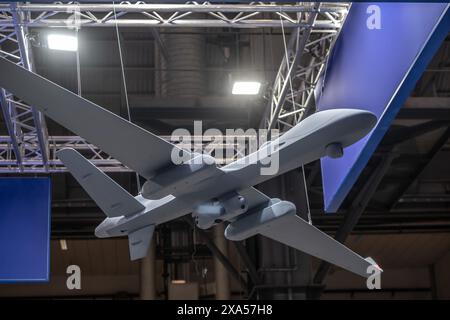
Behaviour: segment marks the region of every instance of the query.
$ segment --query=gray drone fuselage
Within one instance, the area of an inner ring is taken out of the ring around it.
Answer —
[[[217,168],[214,164],[204,164],[204,166],[214,166],[214,170],[206,178],[184,186],[184,190],[178,191],[179,195],[168,194],[160,199],[152,200],[146,198],[145,192],[135,198],[146,208],[133,215],[119,217],[107,218],[96,229],[95,233],[97,237],[106,237],[121,236],[147,225],[160,224],[177,218],[195,211],[196,207],[207,206],[206,202],[234,193],[235,197],[239,197],[239,191],[253,186],[296,168],[319,158],[327,155],[327,147],[331,145],[343,148],[357,141],[368,133],[374,124],[374,116],[369,112],[351,109],[336,109],[316,113],[306,119],[275,140],[253,153],[221,168]],[[218,215],[210,212],[201,212],[196,214],[198,219],[220,221],[236,219],[237,215],[230,215],[225,212]],[[274,175],[261,175],[261,169],[265,168],[272,161],[278,161],[278,169]],[[209,227],[216,223],[205,223]],[[222,219],[226,214],[228,219]],[[240,214],[246,214],[245,210]]]

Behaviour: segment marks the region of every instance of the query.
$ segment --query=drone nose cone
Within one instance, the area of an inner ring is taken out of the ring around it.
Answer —
[[[377,119],[376,115],[368,111],[364,110],[353,110],[354,112],[352,116],[351,116],[355,132],[359,132],[361,136],[361,138],[365,136],[370,132],[371,132],[377,123]]]
[[[376,115],[369,111],[360,109],[349,109],[345,108],[343,109],[333,109],[322,111],[326,113],[337,120],[344,119],[347,121],[355,123],[360,124],[361,127],[367,127],[371,129],[374,127],[377,122],[377,118]]]
[[[377,122],[377,117],[372,113],[366,110],[342,108],[343,109],[329,109],[316,113],[318,122],[321,122],[325,133],[323,133],[325,140],[330,139],[328,146],[330,143],[334,143],[344,148],[356,142],[367,135],[374,127]]]
[[[353,120],[360,123],[362,127],[368,128],[368,131],[372,130],[375,126],[377,122],[377,118],[376,115],[371,112],[364,110],[354,109],[353,108],[351,117],[355,119]]]
[[[366,110],[356,109],[333,109],[337,113],[334,117],[334,123],[339,130],[342,136],[350,135],[354,141],[349,141],[348,144],[352,144],[369,133],[375,126],[377,122],[377,116],[371,112]]]

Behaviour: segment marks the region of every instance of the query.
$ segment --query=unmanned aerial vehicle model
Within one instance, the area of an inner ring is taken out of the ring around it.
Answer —
[[[324,156],[340,156],[343,149],[364,137],[374,126],[377,120],[371,112],[353,109],[337,109],[318,112],[305,119],[280,137],[259,148],[256,152],[220,168],[215,165],[210,156],[188,152],[85,99],[5,59],[0,57],[0,86],[33,106],[43,113],[120,161],[146,179],[139,196],[134,197],[72,148],[58,151],[58,156],[72,174],[108,217],[95,229],[96,236],[102,238],[128,235],[131,260],[143,258],[147,253],[155,226],[191,213],[199,228],[206,229],[225,221],[229,222],[224,235],[228,240],[239,241],[260,234],[367,278],[370,265],[379,268],[371,258],[365,259],[298,216],[294,203],[275,198],[270,198],[253,187],[258,184]],[[264,160],[278,152],[279,170],[274,175],[260,175]],[[172,160],[171,156],[174,151],[182,154],[185,161],[177,165]]]

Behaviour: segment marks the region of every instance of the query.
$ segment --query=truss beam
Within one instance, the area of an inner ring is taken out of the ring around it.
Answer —
[[[156,4],[140,2],[134,3],[123,2],[116,4],[75,4],[71,3],[37,4],[30,3],[17,5],[18,10],[27,13],[30,18],[26,23],[26,27],[71,27],[76,23],[78,27],[111,27],[117,24],[122,27],[206,27],[213,28],[218,27],[239,28],[280,27],[281,20],[286,28],[297,27],[306,28],[310,27],[333,30],[338,26],[339,20],[334,18],[346,12],[346,6],[339,4],[329,4],[320,8],[316,8],[308,3],[275,5],[261,2],[255,2],[247,4],[218,4],[190,2],[183,4]],[[11,7],[6,4],[0,4],[0,26],[13,26],[14,22]],[[309,13],[313,12],[321,16],[313,26],[298,18],[300,13]]]
[[[347,11],[333,14],[329,13],[325,14],[336,23],[332,33],[330,29],[324,32],[317,28],[309,29],[304,29],[298,28],[291,31],[290,38],[286,46],[285,54],[278,71],[271,89],[271,94],[263,117],[259,127],[271,129],[276,128],[282,132],[292,127],[301,121],[313,105],[314,97],[314,92],[320,76],[324,70],[329,54],[347,14],[349,7],[347,3]],[[319,14],[322,4],[316,3],[311,12],[304,13],[309,25],[316,25],[320,18]]]
[[[23,162],[27,160],[31,160],[36,163],[36,167],[40,167],[42,171],[46,171],[48,167],[48,144],[46,139],[47,131],[45,121],[43,115],[27,104],[1,88],[0,93],[0,104],[9,135],[9,139],[8,144],[12,147],[6,155],[0,150],[0,157],[8,156],[15,165],[16,169],[20,172],[24,169]],[[25,26],[26,15],[17,8],[17,3],[7,4],[9,12],[8,16],[13,22],[12,26],[8,27],[4,26],[0,28],[0,56],[6,58],[15,63],[31,71],[34,71],[32,54],[30,48],[27,37],[28,31],[26,24]],[[0,14],[0,20],[4,18],[4,14]]]
[[[107,172],[131,172],[131,170],[117,160],[111,157],[94,145],[89,143],[79,136],[48,136],[48,143],[49,148],[48,157],[48,166],[43,168],[41,159],[22,157],[21,166],[18,166],[14,154],[15,146],[9,136],[0,136],[0,173],[19,173],[17,172],[30,173],[66,172],[67,170],[61,161],[57,158],[56,153],[65,148],[73,148],[82,154],[101,170]],[[236,136],[230,139],[230,136],[223,136],[221,141],[219,137],[201,136],[192,136],[192,140],[193,144],[189,151],[196,152],[202,151],[211,155],[217,149],[223,150],[223,154],[221,158],[216,157],[218,165],[224,165],[233,162],[238,158],[250,153],[249,139],[254,139],[254,136],[241,135],[243,136]],[[161,136],[164,140],[171,141],[171,136]]]

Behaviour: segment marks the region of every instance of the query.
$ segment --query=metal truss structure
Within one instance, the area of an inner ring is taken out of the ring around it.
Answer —
[[[285,40],[285,55],[275,78],[265,114],[261,121],[260,127],[270,129],[277,128],[282,132],[292,127],[301,121],[304,116],[314,104],[314,92],[320,76],[325,69],[329,54],[343,24],[347,14],[350,5],[346,4],[346,10],[339,12],[328,12],[324,14],[335,22],[333,30],[327,30],[324,33],[322,30],[313,28],[297,28],[292,31],[290,35],[289,40]],[[305,13],[308,24],[315,25],[320,18],[320,13],[321,3],[313,4],[315,10]]]
[[[212,27],[243,28],[280,27],[280,20],[287,27],[299,27],[310,28],[311,24],[303,18],[303,13],[316,12],[322,16],[314,22],[314,29],[334,30],[341,22],[335,17],[346,12],[346,7],[339,4],[327,4],[319,8],[309,3],[287,4],[267,4],[263,2],[254,2],[247,4],[212,4],[208,2],[200,2],[191,1],[184,4],[148,4],[144,2],[129,3],[125,1],[117,4],[76,4],[72,3],[36,4],[17,4],[17,9],[27,14],[28,18],[24,25],[31,27],[67,27],[76,23],[78,27],[105,27],[118,25],[122,27]],[[14,10],[8,5],[0,5],[0,26],[14,26],[14,20],[10,13]]]
[[[131,170],[118,161],[107,154],[94,145],[89,143],[79,136],[48,136],[46,140],[48,144],[48,157],[45,168],[40,158],[33,159],[29,158],[19,166],[17,160],[13,156],[13,151],[10,136],[0,136],[0,173],[6,173],[23,172],[32,173],[63,172],[67,171],[63,164],[56,156],[57,151],[66,148],[74,148],[104,172],[131,172]],[[253,151],[251,145],[256,137],[255,135],[245,135],[225,136],[194,136],[190,137],[192,142],[190,145],[182,145],[181,147],[195,153],[200,152],[214,156],[218,165],[221,166],[232,162],[247,155]],[[168,141],[172,141],[171,136],[159,136]]]
[[[345,4],[299,2],[295,4],[269,4],[261,2],[255,2],[247,4],[217,4],[190,2],[183,4],[148,4],[144,2],[123,2],[115,4],[82,4],[57,2],[46,4],[24,3],[0,4],[0,55],[34,72],[32,52],[29,42],[29,29],[56,27],[76,28],[95,27],[123,27],[189,27],[252,28],[271,27],[291,30],[291,36],[286,47],[287,53],[281,64],[273,88],[267,114],[262,123],[263,128],[281,128],[280,124],[291,126],[300,120],[310,100],[319,75],[324,67],[328,53],[344,21],[349,5]],[[0,88],[0,103],[9,136],[0,137],[0,173],[44,173],[65,171],[65,168],[56,157],[56,152],[65,147],[72,147],[79,151],[104,171],[122,172],[130,170],[114,159],[78,136],[48,136],[44,116],[33,108],[4,90]],[[242,146],[234,145],[235,155],[239,154]],[[233,159],[229,158],[220,160],[222,164]],[[223,140],[224,149],[231,147]]]
[[[27,167],[34,168],[38,168],[45,171],[48,169],[48,150],[47,131],[44,116],[33,108],[15,97],[10,93],[0,88],[0,102],[4,119],[9,134],[8,149],[0,149],[0,160],[4,157],[9,160],[15,162],[14,167],[21,171],[27,171]],[[34,71],[32,52],[27,38],[28,30],[23,23],[26,19],[25,14],[17,9],[17,4],[9,4],[9,17],[13,20],[13,25],[5,25],[0,27],[0,56],[6,58],[15,63],[31,71]]]

